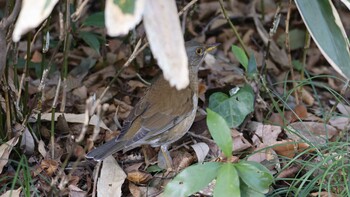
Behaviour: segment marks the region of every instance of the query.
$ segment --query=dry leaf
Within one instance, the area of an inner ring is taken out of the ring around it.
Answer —
[[[320,145],[324,145],[327,141],[329,139],[338,134],[338,131],[332,126],[324,123],[314,122],[294,122],[296,123],[292,123],[287,127],[289,132],[287,133],[289,137],[295,140],[296,141],[302,141],[306,139],[307,140],[313,143]],[[305,138],[305,139],[300,139],[299,135],[300,136],[301,136]]]
[[[13,148],[18,142],[19,137],[14,137],[0,146],[0,174],[2,171],[4,166],[7,164],[9,156]]]
[[[198,163],[202,163],[209,152],[209,147],[206,143],[202,142],[197,143],[190,146],[194,149],[194,150],[196,154]]]
[[[276,143],[278,137],[282,131],[281,127],[279,126],[267,125],[259,124],[255,132],[255,134],[252,138],[252,140],[254,143],[254,145],[260,145],[258,144],[263,143],[268,146],[269,146]],[[259,141],[262,140],[262,142]]]
[[[1,197],[19,197],[21,193],[22,187],[20,187],[16,190],[9,190],[5,192],[5,193],[0,196]]]
[[[34,152],[35,145],[33,137],[28,128],[26,127],[24,130],[21,140],[20,147],[25,154],[28,155],[32,155]]]
[[[159,190],[157,188],[149,186],[145,187],[141,187],[137,186],[134,184],[130,182],[129,185],[129,190],[133,197],[140,197],[155,196],[159,196],[155,194],[159,194]]]
[[[244,138],[242,133],[241,133],[234,129],[231,130],[231,135],[233,139],[233,151],[237,152],[251,148],[252,145],[249,142],[249,141]]]
[[[347,130],[349,128],[350,124],[350,119],[347,117],[332,117],[329,121],[330,124],[336,128],[341,131]]]
[[[173,166],[175,166],[175,170],[178,171],[180,171],[191,165],[195,159],[193,155],[181,149],[180,150],[174,151],[172,154],[173,162]],[[159,163],[157,164],[161,167],[162,167]]]
[[[340,103],[337,105],[337,109],[344,115],[349,116],[350,114],[350,106],[342,104],[343,103]]]
[[[111,156],[110,156],[103,160],[100,177],[99,177],[97,185],[97,191],[98,197],[102,197],[109,196],[118,197],[122,196],[121,189],[122,185],[125,181],[126,175],[115,159]]]
[[[133,170],[135,171],[128,172],[127,177],[128,180],[134,183],[139,184],[146,184],[152,177],[152,175],[146,172],[138,171],[140,170]]]
[[[297,152],[297,147],[294,141],[290,140],[283,140],[285,141],[280,141],[275,143],[273,147],[272,147],[275,152],[279,155],[281,155],[289,158],[293,158]]]
[[[71,185],[68,186],[69,192],[69,196],[72,197],[85,197],[87,196],[87,192],[86,192],[82,190],[76,186],[71,184]]]
[[[45,158],[47,154],[47,152],[45,148],[45,143],[41,140],[40,140],[38,145],[38,149],[39,153],[44,157],[42,158]]]
[[[49,160],[43,159],[40,165],[40,167],[44,170],[45,170],[46,173],[50,176],[58,169],[58,165],[57,161],[53,160]]]
[[[255,153],[251,155],[247,158],[248,161],[252,161],[260,163],[264,161],[272,161],[272,162],[277,164],[278,162],[278,158],[276,153],[273,149],[269,148],[265,148],[268,147],[264,144],[260,144],[254,151]]]

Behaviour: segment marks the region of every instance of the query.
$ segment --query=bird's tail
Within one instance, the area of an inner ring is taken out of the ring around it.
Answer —
[[[116,139],[113,139],[111,140],[91,151],[86,155],[86,158],[93,159],[96,161],[101,161],[110,155],[111,155],[123,149],[124,149],[125,142],[123,141],[116,141]]]

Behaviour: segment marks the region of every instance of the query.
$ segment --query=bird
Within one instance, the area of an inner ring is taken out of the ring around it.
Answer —
[[[219,44],[214,44],[206,45],[192,40],[185,42],[185,46],[188,59],[189,74],[190,84],[184,89],[178,90],[167,82],[161,74],[148,89],[145,94],[135,106],[126,119],[119,135],[111,140],[87,153],[85,158],[101,161],[110,155],[122,150],[126,152],[142,145],[150,145],[153,147],[159,147],[165,159],[168,168],[172,169],[172,162],[168,150],[169,145],[184,136],[191,126],[195,118],[198,105],[198,70],[206,54],[216,48]]]

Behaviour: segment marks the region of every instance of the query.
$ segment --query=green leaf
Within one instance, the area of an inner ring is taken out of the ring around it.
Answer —
[[[237,93],[230,97],[225,94],[220,92],[212,94],[209,99],[209,108],[214,111],[220,115],[225,119],[228,124],[229,128],[235,128],[239,126],[244,120],[247,115],[254,111],[254,93],[252,89],[249,85],[245,85],[244,87],[240,88]]]
[[[246,162],[242,161],[242,162],[235,164],[234,164],[237,170],[240,177],[247,185],[249,187],[256,191],[263,193],[267,193],[269,191],[269,187],[272,183],[273,179],[272,175],[268,172],[264,171],[267,170],[260,167],[258,168],[256,163],[253,164],[252,162]]]
[[[266,196],[262,193],[254,190],[245,184],[243,180],[240,179],[240,186],[241,196],[248,197],[264,197]]]
[[[350,44],[343,26],[338,13],[331,1],[324,0],[320,1],[300,0],[295,0],[298,9],[314,41],[321,50],[320,50],[324,56],[333,68],[339,73],[348,79],[350,79],[350,52],[349,50]]]
[[[170,182],[166,186],[164,191],[163,196],[170,197],[183,197],[188,196],[202,189],[208,185],[217,175],[218,170],[222,163],[213,162],[209,162],[203,164],[193,165],[185,169],[180,173]]]
[[[305,41],[305,37],[306,33],[305,30],[297,29],[293,29],[289,31],[289,37],[290,49],[293,50],[299,49],[304,47]],[[278,37],[277,42],[280,47],[283,48],[285,47],[285,42],[286,36],[285,32]]]
[[[240,186],[239,177],[234,165],[230,163],[226,163],[221,166],[219,170],[213,195],[214,197],[221,196],[229,196],[240,197],[241,195],[240,190]]]
[[[247,70],[248,64],[248,58],[243,49],[235,45],[232,45],[231,49],[234,55],[240,63],[245,69],[246,70]]]
[[[135,9],[135,5],[137,0],[113,0],[114,4],[116,4],[121,10],[124,14],[133,14]]]
[[[88,32],[83,32],[83,31],[79,33],[79,37],[83,39],[83,41],[93,49],[100,55],[100,43],[97,37],[99,37],[96,34]]]
[[[247,70],[247,74],[248,78],[252,79],[253,78],[257,75],[257,65],[256,60],[254,54],[255,53],[251,53],[248,64]]]
[[[232,155],[232,140],[230,128],[228,126],[225,120],[225,119],[215,112],[208,108],[207,109],[207,118],[206,120],[209,131],[214,140],[224,153],[226,157],[231,157]]]
[[[303,64],[298,60],[293,60],[292,62],[293,68],[299,71],[301,71],[303,68]]]
[[[93,14],[92,14],[86,18],[84,22],[83,21],[83,25],[88,26],[105,27],[105,25],[104,12],[97,12]]]

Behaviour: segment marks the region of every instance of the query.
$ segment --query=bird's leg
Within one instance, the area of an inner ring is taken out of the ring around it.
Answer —
[[[165,160],[166,166],[168,171],[172,171],[173,169],[172,164],[172,160],[168,151],[168,146],[166,145],[162,145],[160,148],[161,150],[158,155],[158,161],[161,161],[162,160],[162,156]]]

